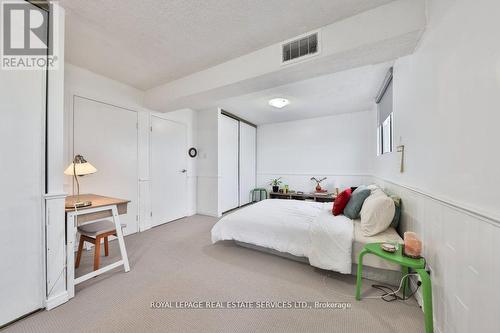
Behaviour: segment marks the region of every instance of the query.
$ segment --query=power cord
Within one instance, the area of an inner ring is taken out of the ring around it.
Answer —
[[[377,296],[371,296],[363,297],[363,299],[381,299],[387,302],[391,302],[396,300],[400,300],[405,301],[414,295],[418,290],[420,286],[420,280],[417,284],[417,287],[415,291],[411,290],[410,294],[404,297],[399,296],[398,294],[402,289],[404,279],[410,276],[418,276],[418,273],[410,273],[405,275],[401,278],[399,286],[397,290],[393,290],[391,287],[382,285],[372,284],[373,288],[380,290],[384,292],[384,294]],[[355,296],[341,293],[331,288],[326,285],[326,278],[331,276],[327,274],[323,276],[323,282],[326,288],[330,291],[341,296],[349,298],[355,298]],[[391,299],[387,299],[388,295],[393,297]]]
[[[409,285],[410,293],[409,295],[404,295],[404,297],[402,297],[397,294],[399,290],[395,291],[390,287],[389,286],[373,284],[372,285],[373,288],[380,290],[386,294],[381,295],[380,298],[385,301],[387,302],[391,302],[396,300],[400,300],[405,301],[411,298],[417,292],[420,287],[421,283],[419,280],[417,283],[417,288],[413,291]],[[387,299],[388,296],[391,296],[391,298]],[[411,275],[415,275],[417,274],[413,274]]]

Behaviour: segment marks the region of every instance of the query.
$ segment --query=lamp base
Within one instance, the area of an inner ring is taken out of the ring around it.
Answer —
[[[80,201],[66,206],[66,208],[75,208],[73,207],[80,208],[87,207],[92,205],[92,202],[90,201]]]

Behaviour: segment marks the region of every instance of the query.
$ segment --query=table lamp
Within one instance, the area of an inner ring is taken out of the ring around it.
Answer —
[[[80,201],[79,198],[80,192],[79,185],[78,176],[82,176],[95,173],[98,170],[92,165],[86,161],[82,155],[76,155],[74,158],[72,163],[68,166],[64,172],[65,175],[72,175],[77,183],[77,193],[76,202],[71,207],[75,206],[77,208],[86,207],[92,205],[92,201]]]

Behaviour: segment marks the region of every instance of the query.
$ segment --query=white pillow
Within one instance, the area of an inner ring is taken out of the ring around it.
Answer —
[[[375,184],[370,184],[372,185],[368,185],[367,188],[371,190],[372,192],[377,189],[381,189]]]
[[[395,205],[393,200],[386,195],[381,191],[376,191],[367,198],[363,204],[360,214],[361,218],[361,229],[364,236],[373,236],[385,230],[390,226],[395,214]]]

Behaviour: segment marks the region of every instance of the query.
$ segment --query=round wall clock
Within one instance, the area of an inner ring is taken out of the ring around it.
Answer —
[[[197,156],[197,149],[193,147],[189,149],[188,153],[191,158],[193,158]]]

